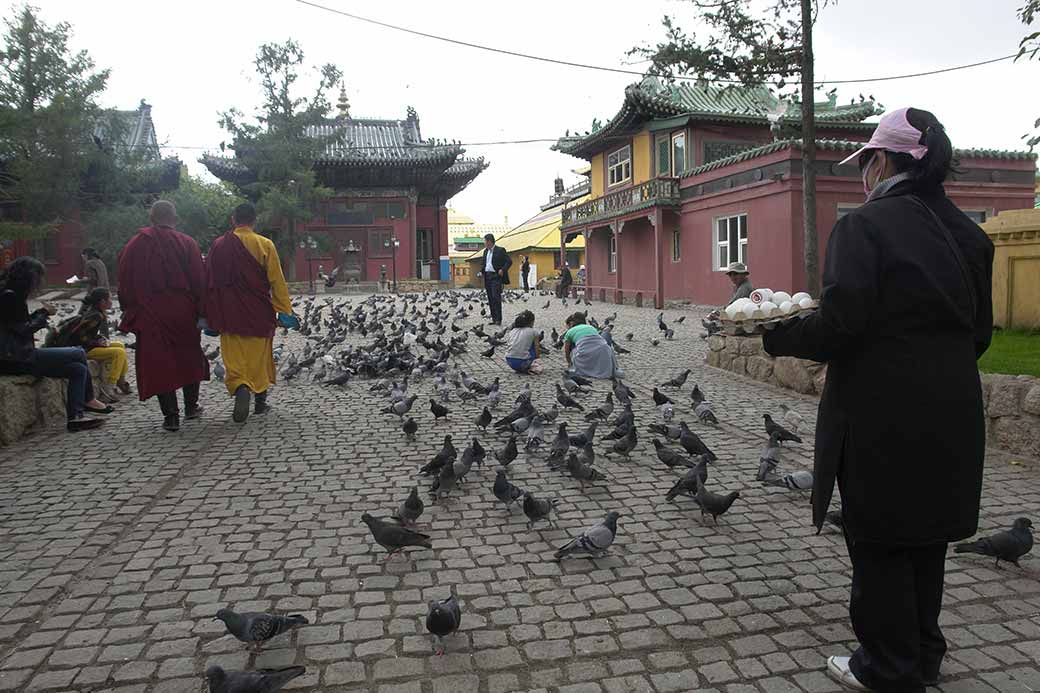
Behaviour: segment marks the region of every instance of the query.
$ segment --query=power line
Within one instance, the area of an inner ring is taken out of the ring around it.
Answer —
[[[648,74],[641,71],[583,63],[524,53],[442,36],[362,16],[307,0],[294,0],[298,3],[355,20],[389,29],[451,44],[524,59],[577,68],[643,77]],[[1019,53],[1015,53],[993,59],[921,72],[888,76],[842,80],[826,80],[813,83],[818,85],[851,84],[898,80],[932,75],[972,68],[1016,58]],[[708,81],[732,84],[742,84],[740,80],[717,79]],[[701,78],[694,76],[673,76],[677,80],[695,81]]]

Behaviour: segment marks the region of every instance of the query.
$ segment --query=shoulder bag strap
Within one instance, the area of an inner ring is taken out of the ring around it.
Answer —
[[[965,259],[959,245],[953,237],[948,228],[931,207],[916,195],[908,195],[910,199],[927,211],[940,230],[946,242],[953,254],[959,267],[971,301],[973,320],[977,314],[977,300],[970,273]]]

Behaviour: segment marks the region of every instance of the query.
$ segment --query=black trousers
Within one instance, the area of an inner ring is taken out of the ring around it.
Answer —
[[[179,415],[179,411],[176,391],[173,391],[157,395],[160,408],[164,416]],[[187,410],[197,406],[199,398],[200,388],[200,383],[185,385],[182,389],[185,408]]]
[[[503,285],[501,277],[497,275],[491,275],[485,274],[484,279],[485,287],[492,319],[493,322],[501,323],[502,319],[502,299]]]
[[[521,269],[521,273],[522,285],[524,291],[526,292],[530,290],[529,281],[529,275],[528,277],[529,270],[525,270]]]
[[[851,624],[860,644],[850,663],[851,670],[865,686],[883,693],[925,693],[924,681],[936,681],[947,646],[938,623],[942,602],[947,544],[905,547],[853,541],[845,537],[853,567],[850,607]]]

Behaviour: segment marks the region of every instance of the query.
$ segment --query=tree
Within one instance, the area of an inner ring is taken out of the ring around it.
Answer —
[[[297,223],[313,218],[321,201],[333,192],[321,185],[313,170],[314,162],[330,143],[329,137],[315,136],[314,127],[327,124],[331,106],[324,94],[342,78],[340,70],[330,63],[318,68],[318,83],[310,96],[299,96],[295,87],[304,63],[304,53],[299,44],[290,39],[281,44],[271,43],[261,45],[253,63],[260,80],[261,102],[253,119],[247,119],[237,108],[221,113],[220,124],[232,137],[231,149],[235,152],[237,162],[248,170],[250,182],[237,185],[239,194],[257,202],[259,229],[270,235],[290,273],[294,270],[297,245]]]
[[[17,218],[25,223],[0,224],[0,237],[39,237],[49,232],[83,198],[83,178],[92,172],[110,188],[115,184],[111,164],[112,155],[93,137],[95,130],[111,114],[98,107],[97,98],[105,88],[110,71],[96,69],[93,61],[85,51],[72,54],[68,45],[71,29],[67,22],[50,26],[40,20],[36,7],[24,6],[5,21],[6,31],[0,56],[0,202],[17,209]],[[106,127],[108,132],[118,131],[119,125],[113,117]]]
[[[768,0],[757,14],[746,0],[688,0],[694,7],[697,19],[707,24],[711,32],[705,41],[685,32],[669,17],[664,18],[665,40],[653,47],[638,47],[629,52],[649,58],[652,64],[647,73],[669,78],[692,74],[711,82],[736,80],[748,88],[770,84],[781,91],[792,77],[800,76],[803,181],[804,265],[807,289],[816,296],[819,291],[819,245],[816,224],[816,161],[812,29],[821,0]]]
[[[1021,41],[1016,61],[1026,55],[1030,59],[1036,59],[1040,52],[1040,31],[1036,31],[1026,35]],[[1040,16],[1040,0],[1028,0],[1018,11],[1018,16],[1024,25],[1031,26],[1035,18]],[[1040,134],[1035,133],[1024,135],[1030,150],[1040,143]],[[1040,117],[1033,124],[1033,129],[1040,129]]]
[[[182,169],[178,188],[161,194],[135,195],[116,203],[97,208],[87,216],[84,225],[91,246],[98,252],[109,267],[115,267],[118,254],[139,228],[148,224],[148,209],[152,200],[161,198],[174,202],[178,216],[177,229],[197,240],[204,253],[215,238],[231,228],[231,215],[235,207],[244,200],[223,183],[211,183],[189,174],[187,169]]]

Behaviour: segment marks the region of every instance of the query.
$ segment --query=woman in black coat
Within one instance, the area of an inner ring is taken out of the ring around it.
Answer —
[[[991,287],[993,247],[985,233],[947,199],[942,185],[952,167],[952,145],[934,115],[914,108],[886,113],[869,144],[857,154],[869,199],[837,222],[828,241],[819,310],[807,318],[788,323],[764,335],[764,347],[773,356],[792,356],[828,363],[827,380],[819,406],[814,463],[813,520],[819,529],[838,481],[847,546],[854,570],[849,613],[861,647],[850,657],[831,657],[827,666],[832,676],[853,689],[923,693],[925,685],[937,680],[946,645],[939,626],[947,543],[971,536],[977,531],[985,442],[982,396],[976,360],[989,346],[992,328]]]
[[[96,413],[110,413],[113,409],[95,399],[85,353],[82,348],[35,348],[34,334],[46,327],[51,311],[45,307],[30,313],[27,304],[28,299],[38,291],[44,275],[44,266],[32,257],[23,257],[15,260],[0,274],[0,375],[28,375],[68,379],[66,403],[68,431],[79,431],[95,428],[103,422],[99,419],[84,418],[84,410]]]

